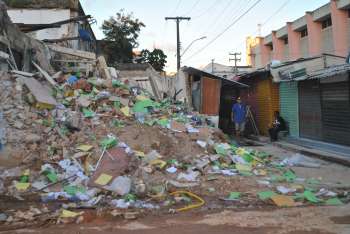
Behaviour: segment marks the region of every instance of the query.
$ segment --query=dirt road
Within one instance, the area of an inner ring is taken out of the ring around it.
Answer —
[[[160,216],[148,216],[144,218],[132,221],[128,221],[120,219],[111,220],[95,219],[91,223],[63,225],[39,228],[30,228],[0,233],[34,233],[51,234],[62,233],[66,234],[77,233],[101,233],[136,234],[136,233],[151,234],[165,233],[170,234],[177,234],[198,233],[205,234],[218,233],[261,234],[350,234],[350,205],[339,207],[309,207],[285,209],[278,209],[271,211],[243,211],[225,210],[208,214],[200,213],[191,213],[171,214]]]

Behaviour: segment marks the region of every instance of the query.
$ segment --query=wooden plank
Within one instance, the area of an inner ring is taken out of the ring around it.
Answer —
[[[9,42],[7,38],[1,35],[0,36],[0,42],[6,45],[7,46],[9,46]]]
[[[202,77],[201,81],[201,85],[202,89],[201,92],[201,113],[209,115],[215,115],[213,116],[219,115],[220,100],[220,96],[221,82],[220,80],[213,79],[205,77]]]
[[[83,58],[87,59],[96,60],[96,54],[94,53],[78,50],[73,49],[60,46],[56,45],[48,45],[48,46],[51,50],[59,53],[68,54],[74,56]]]
[[[26,77],[33,77],[34,75],[35,74],[31,73],[15,70],[11,70],[11,73],[19,75]]]
[[[10,58],[10,55],[4,52],[0,51],[0,58],[2,58],[6,60]]]
[[[57,84],[51,76],[44,70],[38,65],[33,61],[32,62],[33,64],[38,70],[45,78],[49,83],[55,87],[56,85],[57,87]]]

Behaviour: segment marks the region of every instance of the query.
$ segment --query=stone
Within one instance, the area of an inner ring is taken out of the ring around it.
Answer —
[[[41,140],[42,142],[42,140],[41,136],[40,136],[36,134],[27,134],[25,137],[25,142],[28,143],[39,143]]]

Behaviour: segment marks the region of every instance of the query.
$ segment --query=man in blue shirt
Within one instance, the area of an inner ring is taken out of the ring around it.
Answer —
[[[235,126],[236,136],[239,137],[240,135],[244,133],[245,127],[246,118],[247,114],[247,110],[245,105],[242,102],[240,97],[237,98],[237,103],[234,104],[232,108],[231,118],[235,124]]]

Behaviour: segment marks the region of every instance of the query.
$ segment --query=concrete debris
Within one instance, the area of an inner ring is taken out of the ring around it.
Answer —
[[[23,78],[19,80],[29,89],[29,90],[34,97],[37,104],[39,108],[46,108],[48,107],[52,109],[53,108],[58,104],[54,98],[50,95],[50,90],[46,87],[40,84],[36,79],[32,78]]]
[[[30,224],[35,221],[80,222],[88,217],[86,208],[99,212],[109,212],[113,209],[112,215],[132,219],[138,218],[143,210],[166,210],[173,209],[179,212],[195,208],[208,209],[232,191],[243,195],[226,203],[235,201],[240,209],[275,205],[283,206],[326,204],[324,198],[338,198],[345,204],[350,199],[345,190],[322,187],[322,183],[315,179],[299,178],[292,166],[321,167],[317,163],[308,161],[304,156],[298,155],[282,160],[259,151],[242,147],[229,141],[222,132],[205,121],[209,117],[189,110],[185,102],[176,102],[169,98],[162,99],[156,85],[151,85],[157,95],[152,95],[140,86],[132,86],[122,81],[117,71],[108,68],[103,57],[96,58],[96,54],[53,45],[49,47],[58,54],[71,55],[90,62],[89,72],[71,69],[67,66],[51,67],[50,59],[45,56],[46,46],[19,33],[10,23],[3,4],[0,0],[0,19],[5,13],[5,21],[0,20],[0,31],[6,31],[10,40],[15,40],[21,52],[24,46],[37,52],[33,64],[39,75],[26,71],[0,72],[0,153],[5,152],[12,166],[0,166],[0,199],[1,205],[0,222],[10,225],[20,222]],[[13,206],[12,200],[21,202],[21,206]],[[314,195],[311,190],[320,191]],[[9,196],[12,201],[6,204]],[[208,199],[205,203],[201,197]],[[201,203],[195,204],[195,199]]]

